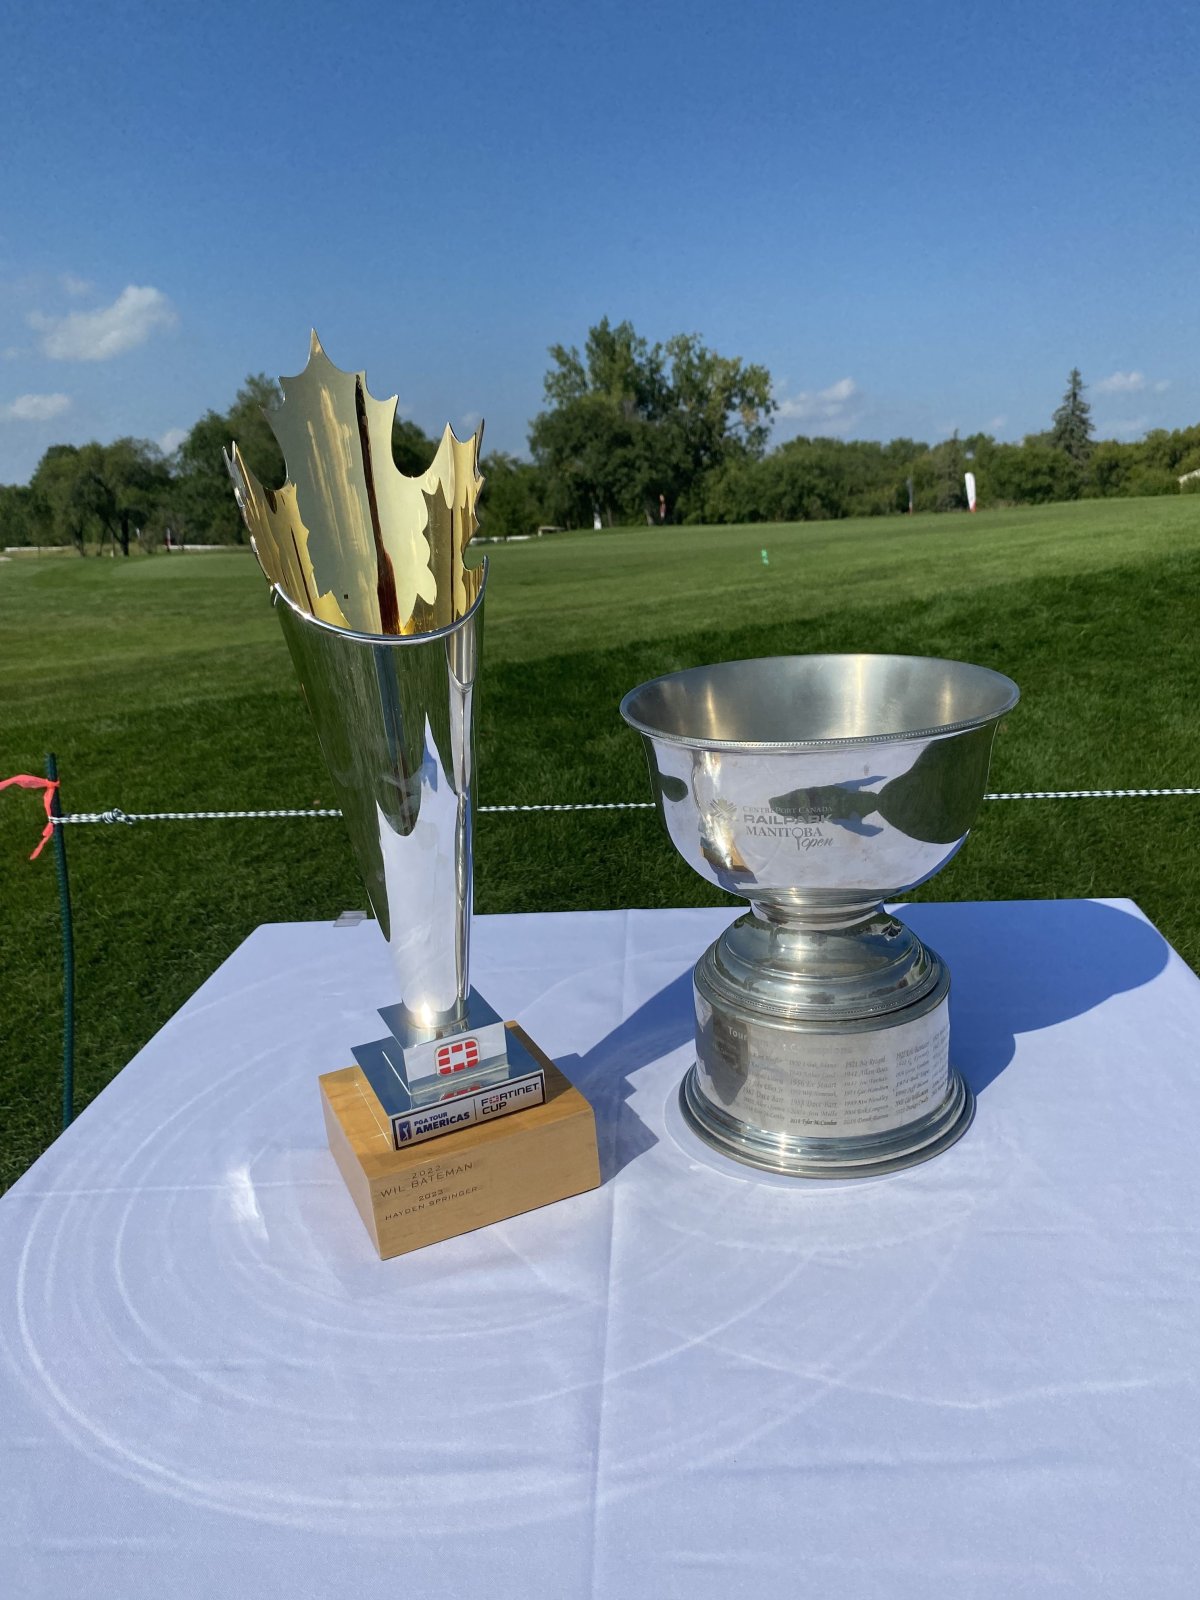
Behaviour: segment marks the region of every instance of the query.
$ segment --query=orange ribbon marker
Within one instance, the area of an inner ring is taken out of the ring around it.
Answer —
[[[54,833],[54,814],[53,810],[54,798],[59,788],[59,780],[26,774],[19,774],[0,781],[0,791],[12,785],[28,789],[44,789],[44,806],[47,820],[39,842],[28,859],[36,859]]]

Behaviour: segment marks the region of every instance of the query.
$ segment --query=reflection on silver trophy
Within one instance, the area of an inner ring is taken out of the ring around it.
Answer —
[[[694,972],[697,1058],[680,1091],[685,1113],[699,1133],[720,1150],[752,1165],[807,1176],[869,1175],[907,1166],[950,1146],[966,1129],[974,1112],[970,1091],[949,1062],[948,968],[882,903],[925,882],[958,852],[984,796],[993,741],[1000,721],[1019,699],[1016,685],[996,672],[961,662],[866,654],[790,657],[732,662],[678,672],[637,687],[622,700],[622,716],[643,736],[655,799],[672,842],[686,861],[707,880],[749,900],[752,906],[702,956]]]
[[[462,556],[476,526],[479,434],[460,442],[447,427],[428,471],[412,478],[397,470],[391,448],[396,401],[371,397],[363,373],[346,373],[330,364],[314,334],[305,372],[280,381],[284,399],[267,415],[286,457],[288,480],[279,490],[262,487],[234,445],[227,460],[237,498],[265,575],[342,809],[372,909],[391,953],[398,1002],[380,1008],[389,1036],[353,1048],[356,1059],[390,1118],[397,1143],[445,1131],[453,1123],[429,1110],[445,1101],[488,1089],[472,1121],[542,1100],[542,1071],[469,982],[474,764],[473,711],[487,566],[466,567]],[[519,1079],[521,1095],[496,1092]]]

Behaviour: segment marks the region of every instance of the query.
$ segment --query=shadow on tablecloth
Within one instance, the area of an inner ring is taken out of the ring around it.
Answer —
[[[1091,1010],[1113,996],[1147,984],[1165,968],[1170,947],[1151,924],[1123,909],[1088,900],[1036,902],[1002,902],[974,905],[942,903],[903,906],[902,915],[951,967],[951,1057],[978,1095],[1012,1062],[1016,1036],[1065,1022]],[[692,969],[690,965],[584,1055],[565,1057],[560,1066],[595,1107],[603,1182],[657,1143],[655,1136],[629,1105],[632,1078],[639,1070],[689,1043],[693,1037]]]
[[[657,1143],[657,1138],[627,1103],[632,1091],[631,1079],[639,1070],[693,1040],[694,1022],[690,964],[679,974],[583,1055],[567,1056],[558,1063],[566,1075],[586,1096],[595,1109],[602,1181],[606,1182],[623,1168]]]
[[[903,906],[899,914],[945,959],[951,970],[951,1059],[979,1095],[1013,1060],[1016,1036],[1060,1024],[1088,1012],[1114,996],[1144,986],[1165,969],[1171,949],[1153,925],[1119,907],[1081,900],[1035,902],[999,902],[969,906],[942,903]]]

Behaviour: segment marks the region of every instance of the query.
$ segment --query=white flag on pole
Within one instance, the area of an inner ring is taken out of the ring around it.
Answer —
[[[973,514],[976,510],[977,499],[976,492],[976,480],[973,472],[969,471],[965,475],[965,486],[969,509]]]

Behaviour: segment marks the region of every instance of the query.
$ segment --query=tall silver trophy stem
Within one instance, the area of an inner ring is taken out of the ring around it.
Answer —
[[[882,905],[940,871],[963,844],[984,794],[996,727],[1018,699],[1016,686],[996,672],[963,663],[902,656],[844,655],[731,662],[679,672],[638,687],[622,701],[622,715],[643,737],[654,795],[667,831],[683,858],[710,882],[748,899],[752,906],[701,956],[694,973],[697,1060],[681,1087],[684,1111],[702,1137],[743,1162],[804,1177],[878,1174],[928,1158],[961,1137],[972,1116],[971,1092],[949,1062],[948,973],[943,961]]]
[[[468,568],[463,556],[477,525],[480,432],[461,442],[447,427],[425,472],[409,477],[396,468],[393,447],[396,401],[372,397],[363,372],[345,372],[330,363],[314,333],[305,369],[280,381],[281,397],[266,412],[287,464],[288,478],[278,489],[263,486],[234,444],[226,458],[241,511],[265,575],[342,810],[369,900],[392,956],[396,995],[378,1009],[391,1035],[352,1049],[377,1096],[411,1133],[408,1119],[433,1101],[500,1084],[516,1070],[503,1021],[470,986],[469,955],[473,868],[474,694],[480,655],[487,562]]]
[[[467,1025],[469,989],[469,952],[473,870],[474,689],[481,647],[487,562],[476,600],[460,620],[436,631],[398,636],[367,635],[332,626],[298,609],[277,586],[272,596],[350,835],[367,895],[391,954],[403,1017],[411,1028],[438,1034]]]

